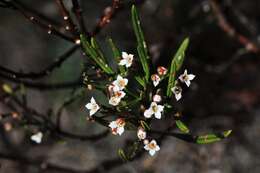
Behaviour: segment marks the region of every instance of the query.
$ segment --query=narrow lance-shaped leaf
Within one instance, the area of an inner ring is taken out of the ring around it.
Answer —
[[[119,50],[116,46],[111,38],[110,39],[109,37],[108,42],[112,50],[114,58],[117,64],[119,64],[119,63],[121,59],[121,54]],[[125,67],[118,65],[119,70],[122,76],[124,76],[124,75],[126,71],[125,72]]]
[[[128,161],[128,159],[123,149],[118,149],[118,154],[121,159],[126,162]]]
[[[143,79],[139,76],[135,76],[135,80],[143,87],[145,88],[145,83],[144,79]]]
[[[100,58],[102,58],[103,61],[105,61],[105,58],[103,53],[100,47],[95,38],[92,37],[91,40],[91,46],[95,49],[98,54]]]
[[[167,95],[169,98],[172,94],[171,89],[174,85],[175,81],[176,73],[181,67],[184,60],[185,51],[187,48],[189,43],[189,39],[187,37],[182,43],[177,52],[174,56],[172,60],[169,74],[169,77],[167,89]]]
[[[149,79],[150,74],[148,62],[149,58],[147,47],[144,37],[140,22],[137,11],[135,6],[133,4],[131,12],[132,22],[134,30],[137,40],[138,44],[137,49],[140,61],[142,65],[145,74],[145,78],[147,82]]]
[[[228,137],[231,134],[232,130],[228,130],[218,134],[211,134],[198,136],[188,133],[190,134],[176,133],[172,132],[166,134],[169,136],[172,136],[181,140],[192,143],[203,144],[208,144],[220,141],[221,140]]]
[[[207,144],[216,142],[228,137],[231,134],[232,130],[227,130],[229,131],[225,131],[218,135],[216,134],[210,134],[206,135],[198,136],[196,140],[196,143],[201,144]]]
[[[189,133],[190,131],[188,127],[180,120],[176,120],[176,124],[178,128],[179,128],[181,132],[185,133]]]
[[[89,55],[91,59],[95,61],[100,68],[106,73],[108,74],[112,74],[114,73],[112,69],[110,68],[99,54],[95,48],[93,47],[92,46],[85,37],[84,35],[80,35],[81,40],[83,48],[84,48],[85,53]]]
[[[142,127],[144,128],[142,129],[145,129],[147,131],[151,130],[150,126],[144,121],[141,120],[140,122]]]

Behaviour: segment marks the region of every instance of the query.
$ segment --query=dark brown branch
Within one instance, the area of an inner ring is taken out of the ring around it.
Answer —
[[[51,84],[39,82],[32,82],[15,78],[15,76],[12,77],[8,75],[4,74],[0,72],[0,78],[2,78],[8,81],[19,84],[22,84],[27,87],[30,88],[43,91],[46,90],[55,90],[66,89],[77,88],[83,85],[83,84],[81,80],[82,79],[78,79],[74,81],[61,83]]]
[[[44,69],[42,71],[38,72],[34,72],[22,73],[14,71],[3,66],[0,66],[0,71],[3,72],[4,72],[16,78],[23,79],[21,78],[34,79],[38,79],[46,76],[50,74],[57,68],[61,66],[63,62],[70,58],[73,53],[80,47],[76,45],[72,47],[67,51],[55,60],[55,62],[54,62]]]
[[[71,0],[73,5],[72,10],[74,13],[78,21],[80,29],[81,32],[89,37],[90,35],[90,34],[87,29],[82,15],[82,8],[80,7],[79,0]]]
[[[227,35],[236,40],[246,48],[249,52],[258,53],[260,49],[259,48],[257,44],[256,44],[245,36],[237,32],[235,28],[230,24],[221,10],[221,9],[217,0],[211,0],[209,1],[212,8],[213,12],[216,17],[217,18],[219,27],[224,31]]]
[[[49,34],[52,34],[57,36],[61,38],[70,42],[75,42],[75,39],[72,38],[66,35],[61,32],[51,23],[42,22],[45,21],[31,11],[27,10],[29,9],[25,7],[25,5],[20,2],[16,0],[11,0],[13,1],[2,1],[5,2],[15,10],[19,12],[27,19],[32,22],[32,23],[37,25],[43,29]]]
[[[56,3],[59,8],[59,9],[64,21],[65,21],[65,29],[69,31],[77,38],[74,39],[78,39],[79,37],[79,32],[78,32],[76,27],[72,20],[70,15],[63,2],[63,0],[55,0]]]
[[[111,19],[114,17],[120,6],[121,0],[113,0],[112,3],[112,5],[105,8],[103,14],[100,18],[99,21],[91,34],[93,36],[100,32],[101,29],[105,27],[109,22],[110,24]]]

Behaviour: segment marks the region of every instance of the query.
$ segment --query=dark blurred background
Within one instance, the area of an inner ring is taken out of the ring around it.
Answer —
[[[198,0],[148,0],[137,2],[142,24],[154,64],[167,66],[182,40],[186,37],[190,37],[190,45],[186,56],[184,68],[196,75],[195,81],[189,90],[185,91],[183,99],[176,105],[176,109],[180,110],[184,116],[185,121],[194,133],[201,134],[211,131],[220,131],[228,129],[234,129],[231,137],[215,144],[207,145],[199,145],[191,144],[169,137],[162,143],[161,150],[154,158],[146,155],[132,162],[108,171],[114,173],[135,173],[139,172],[156,173],[245,173],[260,173],[260,167],[260,98],[260,58],[258,49],[252,51],[249,44],[244,44],[243,39],[237,37],[242,36],[246,38],[257,47],[260,43],[260,0],[226,0],[218,1]],[[72,44],[52,35],[31,23],[15,10],[0,8],[0,65],[21,72],[39,71],[47,66],[72,45]],[[116,156],[116,151],[123,143],[127,135],[120,138],[111,135],[96,142],[79,141],[70,139],[57,141],[51,138],[44,140],[41,145],[32,144],[24,135],[21,129],[15,128],[8,132],[16,145],[25,150],[28,156],[37,159],[44,159],[48,162],[78,170],[90,170],[99,165],[102,161]],[[97,36],[107,54],[110,53],[105,41],[106,37],[112,37],[121,50],[135,53],[136,40],[131,26],[130,11],[132,1],[124,0],[121,8],[111,21]],[[87,114],[84,105],[90,96],[85,98],[70,105],[63,111],[62,126],[66,129],[85,134],[100,131],[101,126],[84,121]],[[45,114],[50,108],[56,110],[71,93],[71,89],[61,90],[40,90],[28,87],[27,92],[28,105]],[[83,57],[82,52],[78,51],[59,68],[46,78],[39,80],[40,82],[53,83],[72,81],[81,76]],[[112,3],[107,0],[87,0],[82,2],[82,7],[87,28],[91,29],[95,26],[104,9]],[[42,14],[46,15],[58,24],[62,24],[62,18],[53,0],[38,1],[23,0],[23,3]],[[27,172],[42,172],[38,167],[4,159],[0,159],[0,172],[6,173]],[[222,27],[220,19],[215,7],[216,3],[224,20],[236,31],[233,35]],[[0,107],[1,112],[8,111],[1,102]],[[66,6],[70,9],[72,5],[68,2]],[[1,144],[1,149],[5,151],[5,146]],[[0,82],[6,82],[6,80],[0,78]]]

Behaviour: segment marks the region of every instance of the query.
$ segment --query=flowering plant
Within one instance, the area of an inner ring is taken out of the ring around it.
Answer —
[[[118,150],[119,155],[125,160],[131,160],[139,152],[143,149],[149,151],[149,154],[153,156],[156,152],[160,150],[159,143],[153,136],[155,134],[169,135],[190,142],[202,144],[215,142],[227,137],[231,133],[231,129],[218,134],[211,134],[200,136],[195,136],[191,134],[189,129],[182,121],[179,113],[174,110],[174,100],[180,100],[182,97],[182,83],[189,87],[196,75],[190,74],[185,69],[183,74],[178,75],[181,69],[189,42],[188,38],[185,39],[174,56],[169,67],[160,66],[156,68],[152,67],[151,60],[149,56],[148,50],[142,30],[136,7],[132,5],[131,15],[132,19],[132,23],[137,41],[137,55],[131,54],[124,52],[121,53],[111,38],[108,42],[112,50],[114,59],[116,66],[112,66],[105,57],[97,42],[93,37],[89,40],[83,35],[81,35],[81,43],[86,55],[90,57],[96,64],[95,69],[99,77],[93,81],[88,75],[92,69],[88,68],[85,74],[85,84],[91,90],[94,88],[104,93],[107,97],[106,101],[108,104],[101,105],[93,96],[86,107],[89,111],[89,119],[110,128],[112,134],[121,136],[126,131],[136,131],[136,139],[131,147],[125,150],[121,149]],[[153,129],[153,124],[156,119],[172,119],[172,120],[181,133],[172,133],[168,131],[159,132]],[[106,114],[103,116],[99,116],[98,113]]]

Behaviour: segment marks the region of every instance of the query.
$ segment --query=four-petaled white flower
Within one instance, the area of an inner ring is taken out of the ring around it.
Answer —
[[[183,74],[179,76],[180,81],[183,82],[189,87],[191,83],[191,79],[192,81],[195,77],[196,76],[192,74],[188,74],[186,68]]]
[[[154,113],[155,118],[160,119],[161,119],[161,115],[163,111],[164,107],[165,106],[159,105],[158,106],[156,102],[152,102],[149,108],[150,109],[145,110],[144,115],[146,118],[151,118]]]
[[[126,86],[128,83],[128,79],[124,78],[120,75],[118,75],[116,80],[114,82],[113,80],[113,85],[117,86],[119,89],[119,90],[123,90]]]
[[[139,127],[137,132],[137,136],[139,140],[144,140],[146,138],[146,134],[145,130],[141,127]]]
[[[160,147],[158,146],[156,141],[154,140],[151,141],[147,144],[144,146],[144,149],[150,152],[148,153],[152,156],[158,151],[160,150]]]
[[[119,134],[117,135],[122,135],[124,131],[124,127],[126,123],[124,119],[123,118],[119,118],[114,121],[110,122],[109,127],[111,128],[112,132],[112,134],[116,135]]]
[[[125,65],[127,69],[128,68],[132,65],[132,63],[134,55],[132,54],[127,54],[126,52],[122,52],[122,58],[119,63],[119,65],[123,65],[121,66]]]
[[[31,140],[38,144],[42,142],[43,134],[42,132],[39,132],[31,136]]]
[[[160,78],[159,75],[155,74],[154,73],[151,77],[152,82],[153,80],[153,85],[156,87],[159,83],[160,82]]]
[[[167,73],[167,69],[165,67],[161,66],[160,65],[157,69],[157,73],[161,76],[168,74]]]
[[[160,95],[157,94],[153,96],[153,101],[158,103],[159,101],[160,103],[162,99]]]
[[[86,108],[90,110],[90,114],[89,112],[90,116],[91,116],[95,114],[100,108],[100,107],[96,102],[94,98],[92,97],[89,104],[88,102],[85,106]]]
[[[177,101],[181,99],[182,95],[182,88],[179,86],[175,86],[171,89],[174,94]]]

